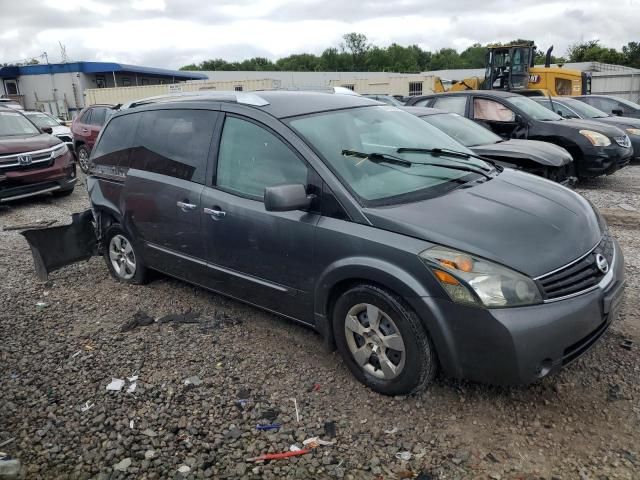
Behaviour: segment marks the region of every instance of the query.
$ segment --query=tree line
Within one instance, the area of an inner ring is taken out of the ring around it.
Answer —
[[[352,32],[344,35],[342,43],[337,47],[326,48],[320,55],[309,53],[293,54],[273,61],[263,57],[256,57],[240,61],[230,62],[220,58],[206,60],[199,63],[182,66],[179,70],[224,71],[379,71],[407,73],[446,69],[484,68],[486,46],[476,43],[460,52],[452,48],[443,48],[433,52],[425,50],[417,45],[404,46],[394,43],[386,47],[381,47],[371,44],[364,34]],[[568,49],[565,55],[560,57],[552,56],[552,63],[558,63],[592,61],[622,65],[640,68],[640,42],[629,42],[621,51],[601,45],[598,39],[573,44]],[[543,64],[545,59],[545,51],[537,51],[535,64]],[[519,39],[507,44],[515,44],[531,41]]]

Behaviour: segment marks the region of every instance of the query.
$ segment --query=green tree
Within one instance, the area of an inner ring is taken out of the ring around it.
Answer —
[[[605,63],[622,64],[625,60],[625,55],[613,48],[608,48],[601,45],[598,39],[584,42],[579,42],[572,45],[568,48],[567,55],[569,62],[587,62],[592,61]]]
[[[463,68],[483,68],[485,64],[485,60],[487,48],[478,43],[476,43],[464,50],[460,55],[460,61],[462,62]]]
[[[352,66],[353,70],[363,70],[365,66],[365,58],[368,51],[370,50],[371,46],[368,42],[366,35],[359,33],[354,32],[343,35],[343,42],[341,46],[342,51],[350,54],[352,58]]]
[[[456,69],[462,67],[460,56],[456,50],[452,48],[442,48],[433,54],[429,66],[429,70]]]
[[[624,65],[635,68],[640,68],[640,42],[629,42],[627,45],[622,47],[622,52],[624,59]]]

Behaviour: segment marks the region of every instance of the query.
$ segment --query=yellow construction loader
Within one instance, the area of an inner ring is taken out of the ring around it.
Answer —
[[[564,68],[560,65],[551,67],[551,54],[553,46],[546,52],[545,67],[536,67],[534,63],[536,46],[531,42],[523,44],[505,46],[501,45],[491,45],[487,47],[484,78],[474,77],[452,82],[451,86],[447,89],[439,77],[435,82],[435,92],[470,90],[498,90],[513,91],[528,96],[547,95],[556,96],[585,95],[591,93],[591,73]]]

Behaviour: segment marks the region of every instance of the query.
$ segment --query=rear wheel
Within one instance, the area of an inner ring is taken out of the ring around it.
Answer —
[[[429,337],[417,316],[399,297],[377,286],[363,284],[352,288],[339,297],[333,309],[333,326],[337,346],[347,365],[357,379],[377,392],[388,395],[397,395],[414,393],[426,387],[433,379],[437,371],[437,359]]]
[[[76,153],[77,157],[79,166],[83,173],[88,174],[90,165],[89,156],[89,152],[85,145],[81,145],[77,148]]]
[[[117,223],[108,227],[105,237],[105,247],[104,255],[107,266],[112,276],[118,280],[126,283],[137,284],[142,284],[146,282],[148,277],[148,271],[136,249],[130,239],[128,235]]]

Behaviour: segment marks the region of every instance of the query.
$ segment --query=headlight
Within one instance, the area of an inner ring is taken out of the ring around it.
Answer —
[[[69,151],[67,145],[63,143],[64,144],[59,145],[53,152],[53,158],[57,158],[65,154]]]
[[[424,263],[431,269],[440,283],[453,301],[460,303],[480,305],[493,308],[521,306],[541,303],[542,299],[539,291],[533,280],[519,273],[497,264],[459,251],[440,246],[436,246],[419,254]]]
[[[629,135],[640,135],[640,129],[636,128],[627,128],[626,131]]]
[[[605,135],[601,134],[601,133],[589,130],[580,130],[579,133],[584,136],[595,146],[603,146],[601,147],[609,146],[611,143],[610,139]]]

